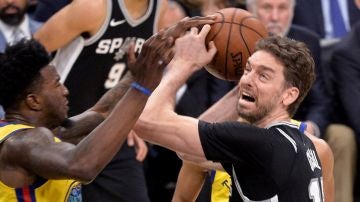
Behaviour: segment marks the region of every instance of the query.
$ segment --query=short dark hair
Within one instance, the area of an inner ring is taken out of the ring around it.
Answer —
[[[49,54],[41,44],[37,41],[33,39],[29,40],[24,39],[17,43],[13,45],[6,48],[5,53],[0,55],[0,103],[4,108],[5,110],[10,107],[16,107],[19,103],[19,101],[23,100],[28,92],[38,83],[41,78],[40,70],[49,64],[51,60],[51,58]]]
[[[284,37],[275,36],[273,37],[269,37],[259,41],[256,46],[256,50],[264,50],[268,52],[277,58],[284,66],[284,74],[285,80],[288,86],[298,87],[299,91],[299,96],[297,100],[288,107],[287,111],[292,117],[312,86],[315,79],[315,66],[314,61],[309,50],[305,44],[301,42]]]

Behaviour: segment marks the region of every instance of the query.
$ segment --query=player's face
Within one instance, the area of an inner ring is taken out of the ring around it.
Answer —
[[[68,91],[66,87],[60,82],[60,78],[54,66],[49,65],[41,70],[41,74],[43,79],[41,86],[41,90],[39,93],[41,98],[42,104],[42,109],[44,113],[46,120],[46,125],[49,127],[56,127],[60,125],[67,117],[68,109],[68,101],[67,97],[68,95]]]
[[[11,25],[18,25],[22,22],[24,15],[26,11],[27,5],[27,0],[0,0],[0,19],[5,23]]]
[[[261,50],[254,53],[248,60],[244,73],[239,82],[239,95],[238,106],[237,108],[239,116],[245,119],[251,123],[258,123],[275,114],[284,112],[287,108],[282,105],[282,99],[284,95],[285,84],[285,80],[283,72],[283,64],[272,55],[265,51]]]
[[[284,36],[286,35],[290,27],[293,16],[293,9],[292,0],[257,0],[256,5],[253,12],[260,20],[265,26],[267,28],[268,32],[275,35]]]

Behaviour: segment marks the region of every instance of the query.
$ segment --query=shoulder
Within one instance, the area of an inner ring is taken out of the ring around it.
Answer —
[[[22,154],[27,154],[32,150],[49,143],[54,141],[54,136],[52,132],[48,129],[44,127],[39,127],[35,128],[28,128],[21,130],[16,131],[7,139],[0,145],[1,150],[0,155],[3,162],[7,159],[9,160],[14,159],[21,158]]]
[[[30,18],[29,19],[29,25],[32,33],[33,32],[34,32],[40,28],[43,24],[43,23]]]
[[[28,128],[21,130],[16,131],[6,140],[2,143],[2,147],[4,147],[14,149],[19,149],[21,150],[33,146],[33,144],[38,145],[40,145],[49,142],[53,142],[54,140],[54,136],[52,132],[48,129],[44,127],[39,127],[35,128]]]
[[[318,138],[310,134],[306,134],[306,135],[313,143],[320,158],[323,159],[327,159],[333,156],[332,151],[330,147],[325,141],[325,140]]]
[[[320,39],[319,35],[311,30],[303,26],[292,24],[289,31],[289,37],[294,37],[292,38],[297,39],[296,36],[306,38],[313,40],[319,41]]]

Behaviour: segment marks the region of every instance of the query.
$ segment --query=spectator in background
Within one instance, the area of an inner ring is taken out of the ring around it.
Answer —
[[[28,39],[32,38],[32,34],[41,26],[41,23],[34,20],[30,18],[26,12],[29,4],[28,0],[15,0],[11,1],[0,1],[0,52],[3,53],[5,49],[8,44],[13,44],[17,42],[23,38],[27,38]],[[4,118],[4,112],[2,107],[0,104],[0,119]]]
[[[28,0],[14,0],[12,1],[0,1],[0,52],[4,52],[6,45],[15,43],[19,41],[24,38],[30,39],[35,31],[41,27],[41,23],[34,20],[29,17],[26,13],[28,6]]]
[[[353,27],[349,34],[339,43],[335,49],[332,61],[332,69],[336,77],[334,81],[335,92],[338,93],[336,97],[339,104],[336,110],[336,116],[334,116],[335,120],[344,123],[349,124],[355,131],[357,142],[360,142],[360,108],[358,101],[360,98],[360,30],[360,21],[353,26]],[[350,177],[351,182],[347,183],[338,183],[337,186],[340,186],[350,191],[354,190],[351,183],[354,183]],[[355,166],[350,170],[343,170],[344,175],[354,175],[356,172]],[[342,157],[353,161],[355,157],[350,155],[346,156]],[[359,186],[358,183],[355,187],[355,194],[359,194]],[[356,154],[356,148],[352,148]],[[359,174],[356,180],[359,181]]]
[[[127,71],[127,63],[126,52],[129,43],[134,40],[136,54],[140,53],[142,46],[147,38],[157,31],[157,20],[162,10],[166,5],[166,0],[143,0],[139,1],[127,0],[74,0],[50,18],[38,32],[34,35],[45,47],[50,52],[57,51],[54,61],[62,81],[73,93],[69,95],[69,115],[77,114],[91,106],[109,89],[115,86],[119,80]],[[147,152],[147,147],[143,140],[132,135],[128,140],[128,144],[124,144],[114,158],[92,183],[83,187],[83,195],[84,201],[140,201],[145,202],[149,201],[144,174],[142,162]]]
[[[343,37],[360,18],[360,11],[355,4],[359,4],[359,0],[310,0],[296,0],[295,14],[293,19],[293,23],[296,24],[301,25],[310,29],[317,33],[322,39],[327,39],[338,38]]]

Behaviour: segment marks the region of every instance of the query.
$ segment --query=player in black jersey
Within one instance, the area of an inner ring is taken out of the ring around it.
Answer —
[[[207,49],[204,45],[205,38],[211,27],[206,26],[198,33],[197,28],[193,28],[186,36],[176,41],[174,60],[170,63],[171,67],[150,99],[136,127],[138,134],[150,141],[167,147],[181,154],[185,159],[195,161],[214,168],[222,168],[231,175],[233,180],[231,201],[320,201],[325,201],[324,196],[322,170],[321,164],[314,144],[308,137],[299,132],[298,127],[290,123],[291,117],[310,88],[314,79],[314,62],[307,48],[303,43],[280,37],[270,37],[258,42],[255,53],[249,58],[242,77],[239,82],[237,109],[239,116],[247,120],[250,124],[244,124],[237,122],[209,123],[188,117],[178,115],[173,111],[174,97],[176,90],[192,72],[210,62],[215,53],[214,44],[210,43]]]

